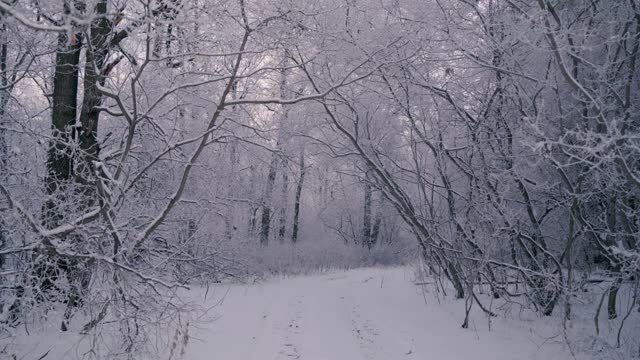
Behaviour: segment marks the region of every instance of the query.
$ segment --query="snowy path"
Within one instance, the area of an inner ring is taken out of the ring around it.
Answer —
[[[569,359],[559,338],[546,340],[531,332],[526,321],[495,320],[489,332],[486,317],[476,313],[469,331],[460,328],[463,303],[459,301],[441,305],[431,295],[424,298],[418,287],[412,284],[412,275],[408,269],[364,269],[353,271],[287,279],[250,286],[231,286],[223,302],[212,311],[220,315],[220,319],[192,332],[193,337],[186,358],[196,360],[286,360],[290,359],[313,360],[390,360],[398,359],[445,360],[469,359],[485,360]]]

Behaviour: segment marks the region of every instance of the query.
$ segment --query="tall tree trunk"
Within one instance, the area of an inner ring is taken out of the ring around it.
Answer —
[[[615,234],[617,230],[617,200],[615,195],[611,196],[608,202],[606,212],[608,232],[606,239],[608,246],[615,246],[617,240]],[[616,307],[618,291],[621,284],[621,277],[617,276],[609,289],[608,298],[608,318],[613,319],[617,318],[617,311]],[[619,264],[613,264],[612,271],[617,274],[620,274],[621,268]]]
[[[79,72],[79,66],[82,43],[82,34],[61,32],[58,36],[58,47],[56,53],[52,102],[52,138],[49,145],[47,161],[47,173],[45,181],[47,200],[43,206],[43,223],[46,228],[53,228],[60,225],[64,220],[65,207],[71,205],[68,196],[68,187],[73,178],[74,170],[73,152],[75,145]],[[52,248],[40,249],[45,255],[34,254],[34,271],[35,277],[33,286],[40,290],[36,297],[41,301],[47,300],[49,291],[53,289],[60,275],[67,275],[67,271],[72,267],[65,258],[58,257]],[[84,5],[82,1],[73,1],[76,10],[81,11]],[[71,14],[71,8],[65,3],[64,13]],[[13,305],[16,312],[20,312],[20,307],[18,303]]]
[[[364,192],[364,203],[363,220],[362,243],[365,246],[370,250],[372,248],[371,237],[371,209],[372,189],[371,184],[365,179]]]
[[[255,234],[257,222],[257,215],[258,211],[261,207],[261,205],[251,203],[249,211],[249,220],[247,228],[247,237],[252,238]],[[257,173],[255,165],[251,165],[249,168],[249,172],[250,176],[248,188],[252,195],[254,194],[254,189],[256,188],[257,178]]]
[[[225,238],[230,241],[233,237],[234,229],[235,231],[234,218],[235,208],[233,200],[231,200],[235,193],[236,174],[237,154],[237,141],[233,140],[230,144],[229,158],[230,164],[230,176],[228,180],[227,189],[227,212],[224,219],[225,223]]]
[[[102,96],[97,86],[104,84],[103,69],[110,47],[108,42],[112,24],[107,18],[107,0],[100,0],[95,7],[95,18],[90,29],[89,48],[86,52],[86,60],[84,68],[84,95],[80,117],[81,130],[78,135],[80,151],[80,157],[76,178],[82,193],[82,205],[85,209],[94,205],[97,199],[93,162],[99,160],[99,146],[97,138],[98,125],[100,113],[99,107],[102,102]]]
[[[372,228],[370,237],[371,243],[371,247],[375,246],[378,241],[379,237],[380,228],[382,220],[380,212],[380,206],[378,206],[377,209]]]
[[[9,97],[9,93],[7,88],[9,84],[9,81],[7,71],[7,67],[8,47],[6,38],[6,24],[2,24],[0,27],[0,36],[2,37],[0,47],[0,84],[3,90],[0,91],[0,176],[7,173],[8,147],[6,137],[6,132],[7,122],[5,118],[6,112],[6,107]],[[0,18],[4,18],[4,14],[0,12]],[[2,235],[0,232],[0,238]]]
[[[0,45],[0,84],[3,90],[0,90],[0,182],[3,177],[8,175],[8,146],[6,136],[7,121],[6,120],[6,108],[9,98],[9,78],[7,72],[7,68],[8,46],[6,36],[7,29],[4,23],[0,27],[1,44]],[[8,245],[6,222],[0,211],[0,250]],[[5,255],[0,255],[0,271],[4,270],[5,259]],[[4,208],[4,199],[0,199],[0,208]],[[5,15],[4,12],[0,12],[0,18],[4,19]],[[0,303],[0,309],[4,305]]]
[[[271,158],[265,191],[263,195],[262,202],[261,231],[260,232],[260,244],[264,246],[268,246],[271,220],[271,209],[272,195],[277,171],[278,155],[275,151]]]
[[[305,162],[304,147],[301,152],[300,159],[300,165],[299,169],[300,175],[296,188],[295,196],[294,209],[293,225],[292,230],[292,234],[291,239],[292,243],[296,243],[298,241],[299,225],[299,219],[301,199],[301,195],[303,187],[304,179],[306,170],[305,169]]]
[[[237,184],[236,166],[239,162],[238,157],[238,141],[235,139],[230,142],[229,161],[230,165],[229,166],[230,174],[227,185],[227,212],[225,218],[225,237],[228,241],[232,239],[236,229],[235,222],[235,204],[232,199],[236,192],[237,187],[236,182]],[[231,86],[230,96],[232,100],[235,100],[237,96],[237,82],[234,82]],[[235,104],[232,108],[232,113],[235,115],[236,107]]]
[[[73,176],[73,168],[72,149],[74,141],[77,110],[76,104],[78,95],[78,70],[81,48],[81,37],[79,33],[68,38],[67,33],[60,33],[58,37],[58,49],[56,55],[56,64],[54,78],[52,104],[52,139],[49,146],[47,164],[46,190],[48,197],[44,210],[44,222],[46,227],[51,228],[58,226],[62,220],[62,214],[59,206],[65,203],[65,191],[69,182]]]
[[[102,102],[102,95],[97,87],[104,84],[103,68],[111,45],[108,42],[112,24],[107,18],[107,0],[99,0],[95,7],[94,14],[95,18],[91,25],[84,69],[84,96],[80,116],[80,130],[77,135],[80,153],[77,163],[75,178],[78,187],[80,198],[78,204],[82,212],[93,206],[100,200],[104,201],[105,199],[98,199],[94,162],[99,161],[98,127],[100,112],[99,107]],[[91,274],[91,262],[72,259],[68,261],[69,265],[66,271],[71,287],[68,297],[67,307],[61,329],[65,331],[67,327],[67,322],[71,315],[72,308],[79,306],[82,301],[83,293],[88,288]],[[76,245],[76,251],[82,251],[82,245],[78,239]]]
[[[279,153],[280,150],[284,141],[284,134],[283,130],[288,118],[288,108],[282,105],[282,115],[279,119],[279,129],[276,146],[276,151],[272,153],[272,157],[269,166],[269,170],[265,192],[263,197],[261,225],[261,232],[260,243],[263,245],[268,245],[271,222],[272,195],[276,177],[279,159],[282,164],[284,173],[284,158]],[[286,73],[283,69],[281,72],[280,95],[283,99],[286,94]],[[287,64],[286,53],[283,62]],[[281,238],[279,234],[279,239],[283,240],[284,233]]]
[[[279,216],[279,224],[278,239],[280,243],[284,242],[286,231],[286,223],[288,192],[288,175],[286,167],[286,160],[282,159],[281,163],[282,171],[282,186],[280,207]]]

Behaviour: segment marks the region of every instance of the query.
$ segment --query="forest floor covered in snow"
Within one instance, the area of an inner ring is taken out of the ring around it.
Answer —
[[[320,360],[411,359],[455,360],[460,359],[488,360],[573,359],[559,323],[549,318],[543,319],[531,313],[521,312],[489,319],[480,311],[473,311],[469,329],[461,329],[464,313],[464,300],[443,299],[439,302],[428,287],[414,285],[415,274],[410,267],[381,269],[371,268],[275,280],[249,286],[235,286],[222,290],[210,302],[219,304],[211,311],[217,314],[217,320],[209,325],[193,332],[186,358],[196,360],[231,359],[261,360],[294,359]],[[577,354],[577,359],[585,359],[585,355]]]
[[[586,316],[570,322],[565,333],[558,316],[542,317],[513,303],[490,302],[490,297],[481,297],[499,316],[489,318],[474,304],[468,329],[460,328],[464,318],[465,301],[439,296],[432,284],[416,285],[416,275],[413,266],[388,268],[368,268],[343,271],[332,271],[314,275],[284,277],[248,284],[217,284],[208,288],[194,288],[186,293],[189,301],[207,309],[206,314],[190,320],[187,333],[176,334],[174,329],[161,329],[158,344],[176,339],[168,348],[161,346],[148,358],[172,360],[289,360],[293,359],[310,360],[499,360],[630,359],[618,350],[606,345],[606,337],[616,336],[617,324],[602,320],[600,338],[594,336],[592,319]],[[11,346],[18,354],[17,359],[38,359],[41,354],[48,354],[43,359],[72,359],[92,356],[106,359],[111,357],[86,351],[90,336],[78,337],[75,343],[70,342],[69,333],[61,333],[53,325],[42,332],[32,331],[29,336],[17,336]],[[632,328],[622,340],[627,341],[637,333]],[[588,300],[584,306],[594,306]]]

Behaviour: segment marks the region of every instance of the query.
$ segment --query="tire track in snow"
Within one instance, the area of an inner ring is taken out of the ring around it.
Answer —
[[[296,343],[297,338],[301,331],[300,324],[302,317],[302,306],[304,302],[304,296],[298,296],[290,299],[288,303],[292,316],[287,325],[285,331],[284,342],[281,349],[278,353],[281,359],[289,360],[294,359],[300,359],[302,355]]]
[[[362,289],[367,289],[363,298],[363,294],[355,294],[350,298],[351,306],[351,317],[352,331],[357,342],[364,357],[369,360],[374,360],[405,359],[410,360],[414,358],[413,348],[414,346],[414,338],[409,334],[388,331],[389,324],[384,323],[380,323],[380,311],[390,310],[394,310],[394,307],[371,307],[367,300],[372,299],[381,300],[382,296],[378,293],[382,287],[382,282],[379,288],[377,281],[370,281],[378,279],[369,276],[354,283]],[[386,319],[392,321],[394,319]]]
[[[365,358],[370,360],[381,359],[389,359],[388,355],[379,343],[379,331],[372,321],[364,317],[359,307],[356,303],[352,303],[350,316],[351,318],[352,333],[359,347],[362,354]]]

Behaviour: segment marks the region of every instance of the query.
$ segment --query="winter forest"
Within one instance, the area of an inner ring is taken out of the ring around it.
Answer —
[[[0,359],[86,359],[306,359],[311,360],[492,359],[639,359],[640,347],[640,1],[633,0],[0,0]]]

